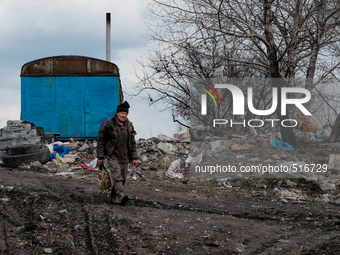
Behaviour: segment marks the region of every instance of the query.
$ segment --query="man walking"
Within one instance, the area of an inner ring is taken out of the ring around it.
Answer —
[[[103,121],[99,130],[97,140],[97,155],[100,165],[104,164],[104,159],[106,155],[108,157],[109,169],[111,180],[112,189],[111,194],[112,203],[119,203],[124,206],[128,200],[128,196],[124,195],[123,186],[125,184],[128,171],[128,164],[136,165],[137,155],[135,137],[136,133],[132,124],[127,118],[130,106],[126,100],[123,104],[118,105],[116,113],[114,116]]]

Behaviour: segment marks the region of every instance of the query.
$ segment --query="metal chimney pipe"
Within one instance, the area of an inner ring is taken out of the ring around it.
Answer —
[[[112,62],[111,61],[111,15],[110,13],[106,13],[106,61]]]

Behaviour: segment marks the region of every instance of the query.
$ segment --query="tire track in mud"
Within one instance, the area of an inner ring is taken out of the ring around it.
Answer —
[[[66,221],[67,227],[67,234],[66,238],[71,240],[67,240],[72,244],[73,254],[84,254],[84,252],[99,255],[97,247],[96,249],[95,239],[93,235],[92,226],[91,215],[82,197],[74,195],[70,190],[65,190],[67,194],[72,194],[69,196],[63,196],[60,198],[57,188],[46,186],[52,188],[53,194],[49,194],[50,199],[56,198],[61,200],[63,207],[68,207],[68,211],[62,214]],[[79,248],[82,247],[83,238],[82,237],[81,232],[84,232],[83,236],[85,237],[86,250],[77,251],[75,247]],[[84,222],[83,226],[75,223]],[[71,220],[70,215],[72,215],[72,219]],[[70,204],[73,206],[70,208]],[[77,218],[75,219],[73,217]]]
[[[167,204],[147,199],[139,198],[134,198],[127,203],[135,206],[146,207],[157,209],[169,210],[188,211],[193,211],[208,214],[223,215],[227,215],[234,218],[261,221],[271,221],[278,222],[282,221],[282,216],[255,215],[248,212],[240,213],[231,213],[224,210],[220,210],[198,207],[194,207],[183,204]],[[38,197],[40,198],[35,197],[31,203],[31,207],[29,211],[33,214],[34,210],[33,204],[36,204],[44,198],[49,199],[55,201],[62,201],[61,204],[76,203],[80,204],[81,212],[85,215],[81,218],[84,218],[87,225],[89,220],[91,220],[91,213],[85,203],[85,200],[89,202],[94,205],[101,205],[106,203],[104,198],[95,194],[89,195],[90,194],[76,195],[70,190],[65,190],[65,193],[70,193],[71,195],[65,201],[66,197],[60,197],[56,189],[50,186],[47,186],[48,189],[53,189],[53,195],[50,190],[46,195],[46,191],[42,190],[34,190],[33,195],[39,193],[45,195]],[[0,212],[0,215],[5,218],[14,225],[21,225],[18,221],[14,220],[12,216],[5,212],[7,208],[3,208]],[[285,221],[298,222],[307,222],[310,221],[305,219],[299,218],[289,219],[285,217]],[[67,224],[69,228],[72,228],[70,219],[68,217],[66,213]],[[19,201],[17,202],[22,201],[17,199],[20,195],[20,191],[16,191],[16,196],[10,198],[14,198]],[[324,215],[316,215],[319,222],[324,220],[320,218]],[[27,195],[26,192],[21,194]],[[304,218],[308,217],[307,213]],[[92,243],[91,239],[89,243]],[[29,196],[25,199],[29,198]]]
[[[17,228],[17,226],[18,226],[22,225],[20,221],[19,220],[15,220],[9,212],[9,211],[13,209],[11,205],[6,205],[6,201],[0,200],[0,217],[1,221],[0,228],[0,237],[2,237],[0,240],[0,250],[1,254],[5,255],[10,254],[15,254],[14,249],[15,244],[14,240],[12,236],[13,230]],[[10,191],[0,190],[0,194],[3,196],[4,194],[7,200],[8,199],[13,198],[11,197],[11,193]]]
[[[3,238],[4,239],[0,239],[0,250],[1,254],[6,255],[11,253],[9,249],[9,246],[7,242],[7,232],[6,227],[3,221],[0,225],[0,234],[1,232],[0,237],[2,234]]]
[[[0,217],[1,217],[7,220],[7,221],[13,225],[19,225],[21,224],[17,222],[19,221],[14,220],[12,216],[5,211],[8,211],[7,207],[4,205],[2,205],[0,209]]]
[[[31,239],[33,244],[43,247],[50,246],[54,246],[53,241],[59,242],[59,246],[63,246],[67,252],[61,250],[57,251],[66,254],[99,254],[96,248],[89,245],[90,250],[82,248],[79,252],[74,248],[79,245],[80,249],[84,240],[88,237],[90,241],[86,241],[87,244],[96,243],[90,240],[92,237],[86,233],[86,228],[91,225],[91,220],[88,220],[91,214],[84,209],[84,201],[79,201],[79,196],[75,199],[67,197],[63,197],[58,194],[59,190],[47,185],[48,191],[41,189],[36,189],[31,187],[24,191],[17,189],[9,191],[0,190],[0,197],[3,196],[7,197],[9,201],[5,203],[0,199],[0,218],[6,220],[5,222],[2,220],[2,231],[6,231],[6,223],[7,229],[11,229],[17,236],[21,235],[23,239],[27,238]],[[7,242],[6,233],[3,240],[7,243],[4,252],[8,250],[10,254],[15,254]],[[42,236],[46,237],[43,239],[48,239],[48,245],[44,245],[43,240],[37,238]],[[77,222],[84,222],[83,226],[78,229],[74,228],[79,226]],[[14,213],[18,217],[15,219],[10,215]],[[48,232],[53,232],[54,236],[48,235]],[[67,208],[68,210],[60,210],[60,208]]]
[[[73,215],[77,214],[78,221],[82,220],[85,223],[81,227],[81,231],[84,231],[84,239],[86,239],[86,252],[89,254],[115,254],[117,253],[112,253],[112,249],[115,250],[117,245],[109,246],[107,244],[108,242],[115,243],[109,239],[110,235],[105,233],[110,233],[111,225],[107,225],[107,229],[103,229],[106,225],[101,222],[105,217],[105,222],[109,222],[107,215],[101,216],[101,212],[96,211],[96,207],[101,206],[106,199],[100,196],[96,196],[96,194],[78,194],[80,190],[66,189],[68,190],[63,190],[63,192],[71,195],[61,198],[63,204],[68,205],[72,204],[73,211],[68,212]],[[58,196],[58,190],[53,189],[53,193],[48,195],[49,197]],[[68,229],[72,229],[72,227],[75,223],[73,225],[70,223]],[[75,240],[78,238],[77,235],[72,235]],[[73,221],[68,218],[68,223]],[[76,212],[73,210],[77,208]],[[82,254],[81,252],[78,254]]]
[[[234,218],[261,221],[271,221],[278,222],[282,221],[281,217],[274,217],[259,215],[252,215],[248,212],[242,213],[230,213],[223,210],[210,209],[206,208],[193,207],[185,205],[177,204],[173,205],[169,204],[164,204],[159,202],[146,200],[142,199],[133,199],[132,202],[133,206],[149,207],[157,209],[170,210],[189,211],[193,211],[202,213],[207,214],[223,215],[227,215]],[[287,221],[306,221],[302,219],[291,220],[293,219],[284,219]]]
[[[83,205],[83,209],[85,216],[86,225],[85,229],[87,233],[87,238],[88,238],[87,242],[92,254],[98,255],[98,249],[96,245],[95,239],[92,226],[92,217],[87,205]]]

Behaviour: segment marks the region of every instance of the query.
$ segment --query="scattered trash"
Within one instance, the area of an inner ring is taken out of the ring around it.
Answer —
[[[24,226],[20,226],[16,228],[16,231],[19,232],[24,228]]]
[[[55,153],[50,154],[50,156],[52,160],[55,159],[56,159],[59,164],[62,164],[63,162],[61,158],[57,152],[53,152]]]
[[[280,141],[277,139],[275,139],[271,145],[278,148],[283,149],[288,149],[289,151],[293,151],[294,149],[294,147],[285,142]]]
[[[91,165],[87,164],[84,164],[80,163],[75,166],[76,167],[80,167],[87,170],[94,170],[94,169]]]
[[[201,163],[203,156],[203,152],[201,153],[195,157],[192,157],[190,161],[192,165],[196,165],[200,163]]]
[[[98,160],[96,157],[95,159],[91,161],[88,165],[93,167],[94,169],[97,165]]]
[[[178,160],[173,161],[170,165],[167,172],[166,171],[165,175],[171,178],[178,178],[182,179],[183,178],[183,174],[181,173],[177,173],[175,172],[179,171],[180,167],[180,159],[176,159]]]
[[[67,212],[67,210],[65,209],[61,210],[59,210],[58,213],[62,214]]]
[[[55,175],[59,176],[57,175],[64,176],[73,175],[76,173],[72,172],[59,172],[55,174]]]
[[[54,144],[53,148],[54,152],[57,152],[58,153],[60,157],[64,157],[65,154],[69,153],[71,149],[68,147],[66,147],[63,145]]]
[[[189,156],[185,161],[185,167],[190,167],[190,164],[191,160]]]

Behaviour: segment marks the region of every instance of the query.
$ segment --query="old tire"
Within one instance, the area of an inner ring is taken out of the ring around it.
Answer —
[[[39,145],[23,145],[19,146],[16,146],[12,147],[8,150],[8,154],[11,155],[29,154],[39,152],[41,146]]]
[[[20,165],[23,164],[28,164],[35,161],[39,161],[42,165],[43,164],[47,163],[50,159],[50,152],[48,148],[43,148],[38,151],[34,153],[15,155],[7,155],[3,156],[3,162],[5,167],[16,168]]]

